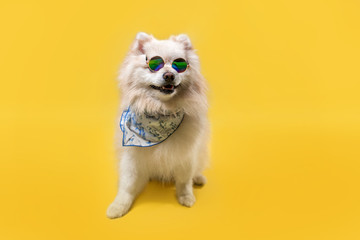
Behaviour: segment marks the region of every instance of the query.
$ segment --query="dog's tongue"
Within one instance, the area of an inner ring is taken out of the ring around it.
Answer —
[[[174,85],[166,85],[161,87],[164,89],[167,90],[173,90],[174,89]]]

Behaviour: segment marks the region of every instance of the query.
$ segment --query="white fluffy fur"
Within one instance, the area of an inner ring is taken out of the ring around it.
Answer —
[[[207,164],[208,155],[207,144],[209,129],[207,118],[207,104],[205,80],[200,73],[198,57],[195,53],[187,35],[183,34],[176,36],[172,36],[167,40],[157,40],[152,36],[145,33],[138,33],[134,42],[127,56],[120,72],[120,85],[122,92],[122,98],[119,119],[122,111],[130,105],[134,111],[139,112],[161,113],[175,111],[181,108],[185,113],[184,119],[177,131],[161,144],[150,147],[122,147],[122,132],[117,127],[116,138],[116,144],[120,161],[119,168],[119,187],[117,195],[114,201],[107,210],[107,217],[112,218],[120,217],[128,212],[135,198],[139,194],[150,179],[156,179],[162,181],[174,181],[176,186],[176,193],[179,203],[190,208],[195,203],[195,199],[192,188],[193,183],[203,185],[207,179],[201,174]],[[175,74],[175,85],[180,84],[173,94],[165,94],[150,87],[150,85],[160,86],[164,84],[162,76],[167,70]],[[165,61],[165,66],[157,72],[150,72],[145,61],[146,56],[149,58],[160,55]],[[171,66],[171,62],[177,58],[185,58],[189,63],[190,67],[184,73],[177,73]]]

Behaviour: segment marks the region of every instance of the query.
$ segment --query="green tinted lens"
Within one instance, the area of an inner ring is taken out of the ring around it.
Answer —
[[[184,59],[180,58],[175,60],[174,60],[172,64],[172,66],[176,71],[180,73],[180,72],[184,72],[187,69],[188,65],[188,64]]]
[[[159,70],[164,66],[164,62],[162,58],[160,57],[154,57],[149,60],[149,68],[154,71],[158,71]]]

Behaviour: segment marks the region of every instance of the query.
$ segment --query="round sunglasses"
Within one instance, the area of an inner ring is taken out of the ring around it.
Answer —
[[[154,72],[158,71],[162,68],[164,67],[165,63],[163,59],[159,56],[154,56],[156,57],[152,57],[149,61],[146,56],[147,65],[150,70],[150,71]],[[178,73],[182,73],[183,72],[189,67],[189,64],[185,59],[181,58],[177,58],[179,59],[175,59],[172,63],[172,68],[174,68]]]

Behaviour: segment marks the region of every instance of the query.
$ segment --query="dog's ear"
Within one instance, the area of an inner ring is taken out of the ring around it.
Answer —
[[[139,54],[143,54],[145,53],[144,48],[144,44],[147,42],[152,40],[153,38],[152,36],[147,34],[143,32],[139,32],[136,36],[132,50]]]
[[[180,34],[176,36],[172,36],[170,39],[174,41],[179,42],[183,44],[185,48],[185,50],[192,50],[193,48],[192,44],[191,43],[190,38],[185,34]]]

